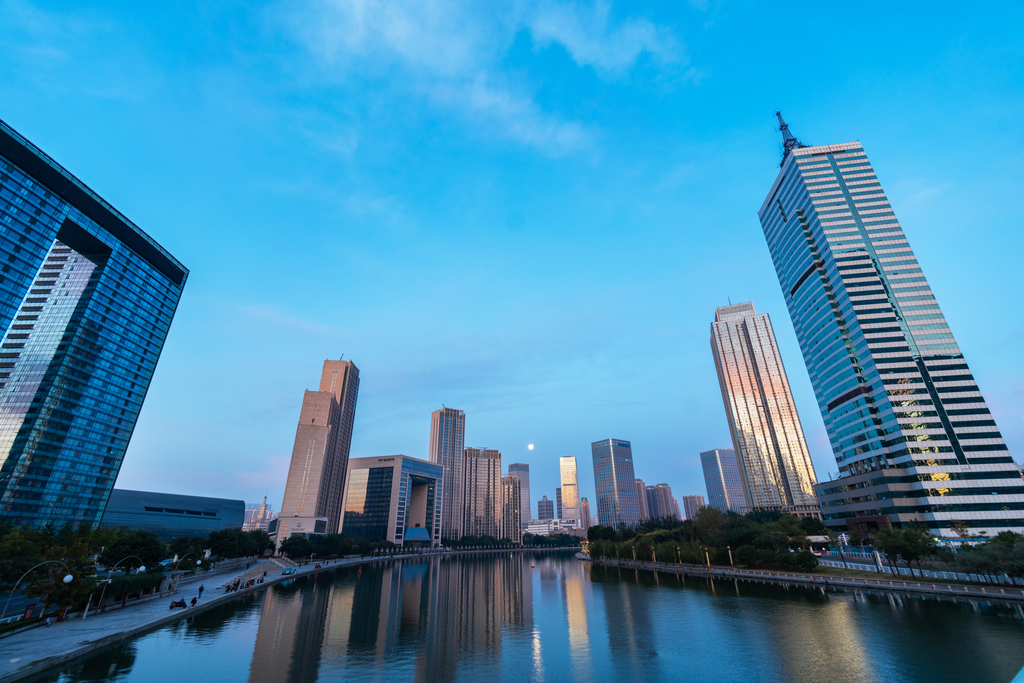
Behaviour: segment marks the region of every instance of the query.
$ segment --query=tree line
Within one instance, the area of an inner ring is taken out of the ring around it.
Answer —
[[[681,521],[673,516],[646,520],[633,527],[622,526],[617,529],[598,525],[588,529],[588,547],[592,557],[599,557],[649,561],[729,565],[732,552],[732,563],[750,567],[813,571],[818,565],[818,559],[809,550],[808,536],[829,534],[821,520],[810,517],[799,517],[771,512],[757,512],[741,516],[732,512],[724,513],[715,508],[705,507],[700,509],[694,519]]]

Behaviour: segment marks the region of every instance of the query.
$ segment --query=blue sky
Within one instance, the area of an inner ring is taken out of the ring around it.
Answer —
[[[94,3],[0,0],[0,115],[151,234],[192,270],[120,477],[119,487],[280,501],[303,389],[316,387],[323,358],[351,357],[362,371],[352,455],[426,455],[430,412],[443,404],[467,411],[467,445],[498,447],[507,462],[531,463],[533,500],[555,493],[558,455],[578,456],[583,494],[594,498],[590,442],[610,436],[632,440],[637,477],[670,484],[676,494],[705,493],[698,452],[731,443],[707,337],[715,306],[747,299],[772,316],[820,480],[836,468],[756,214],[778,170],[779,143],[772,112],[779,107],[806,144],[862,140],[1013,453],[1024,449],[1024,325],[1020,311],[1024,159],[1024,12],[1019,4],[990,5],[883,3],[842,7],[759,3],[353,2]]]

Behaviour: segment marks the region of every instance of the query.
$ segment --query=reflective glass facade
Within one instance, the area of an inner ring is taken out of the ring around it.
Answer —
[[[439,497],[442,486],[442,468],[437,465],[402,455],[380,457],[353,458],[349,460],[343,504],[342,533],[361,536],[371,539],[388,540],[400,546],[413,541],[434,546],[441,544],[441,507]]]
[[[715,449],[700,453],[705,482],[708,495],[708,505],[724,512],[732,510],[740,513],[742,509],[749,507],[743,488],[742,478],[735,452],[731,449]]]
[[[224,529],[242,527],[246,511],[244,501],[238,500],[116,489],[112,489],[100,526],[113,528],[122,527],[153,532],[168,542],[176,537],[191,536],[206,538],[211,532]]]
[[[645,494],[650,518],[674,517],[678,518],[677,506],[669,485],[665,483],[661,483],[653,486],[646,486],[646,490]]]
[[[560,458],[561,492],[561,511],[559,515],[559,519],[582,521],[580,509],[577,463],[576,458],[572,456],[565,456]]]
[[[188,274],[186,269],[141,230],[38,149],[0,121],[0,329],[4,329],[0,350],[0,519],[17,524],[99,524],[119,470]]]
[[[616,528],[620,525],[635,526],[640,520],[636,486],[630,442],[618,439],[607,439],[592,443],[592,453],[594,469],[598,519],[601,525]]]
[[[717,308],[711,328],[711,344],[732,439],[740,467],[746,497],[752,507],[758,509],[784,509],[817,504],[813,487],[817,481],[770,319],[767,314],[757,314],[750,302]]]
[[[429,457],[430,462],[441,465],[443,469],[443,489],[441,497],[442,513],[442,536],[456,541],[462,536],[463,508],[463,475],[462,471],[465,427],[465,412],[460,410],[445,408],[432,412]]]
[[[940,535],[958,536],[954,528],[964,526],[993,535],[1008,528],[1019,532],[1024,524],[1024,498],[1019,473],[965,359],[860,143],[795,148],[786,154],[779,175],[758,212],[842,478],[817,486],[826,525],[855,527],[867,520],[879,525],[921,523]],[[888,469],[902,474],[889,478]]]

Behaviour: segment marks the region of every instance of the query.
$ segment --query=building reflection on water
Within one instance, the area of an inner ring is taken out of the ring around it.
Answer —
[[[363,571],[347,570],[342,576],[329,572],[268,591],[263,603],[250,669],[250,683],[281,681],[296,683],[317,680],[322,668],[343,668],[352,664],[380,665],[393,652],[402,652],[404,659],[411,659],[413,677],[420,680],[454,677],[458,663],[471,654],[474,660],[500,663],[503,631],[508,627],[528,630],[533,626],[530,558],[519,552],[484,559],[440,557],[364,566]],[[566,593],[572,612],[574,639],[574,647],[586,647],[586,617],[581,575]]]

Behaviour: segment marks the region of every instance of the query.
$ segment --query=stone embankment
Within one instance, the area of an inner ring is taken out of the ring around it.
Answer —
[[[215,571],[193,577],[191,582],[179,584],[176,591],[166,594],[163,599],[152,598],[101,614],[91,614],[84,620],[79,614],[49,627],[28,628],[0,639],[0,683],[12,683],[36,676],[48,670],[68,664],[128,639],[264,589],[277,583],[342,567],[370,563],[418,559],[439,555],[446,556],[485,553],[506,553],[525,549],[495,549],[453,550],[446,549],[429,551],[419,554],[327,560],[319,569],[313,562],[300,567],[290,560],[278,558],[261,561],[247,569],[242,563],[233,564],[234,569]],[[209,586],[195,608],[169,610],[171,599],[180,598],[189,602],[203,581]],[[225,593],[225,587],[260,576],[265,570],[268,574],[263,583],[249,588]],[[282,569],[295,566],[296,574],[282,575]],[[566,548],[525,548],[538,551],[561,550]]]
[[[991,601],[1024,602],[1024,589],[1011,587],[991,587],[946,583],[933,583],[909,580],[842,577],[810,573],[798,573],[750,570],[721,567],[708,568],[701,565],[596,558],[589,561],[601,566],[650,571],[688,576],[741,580],[761,583],[798,585],[820,588],[824,590],[856,590],[894,592]]]

